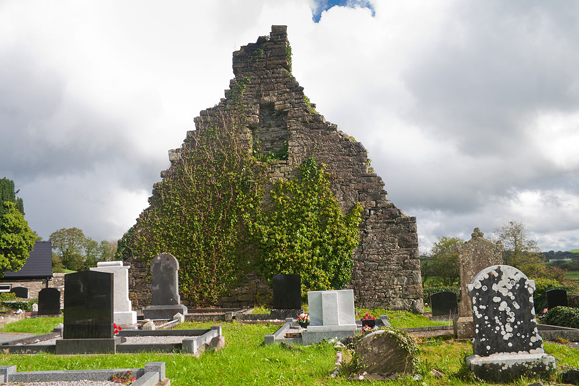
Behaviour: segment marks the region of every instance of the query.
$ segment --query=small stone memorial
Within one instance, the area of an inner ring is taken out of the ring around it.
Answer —
[[[137,324],[137,315],[136,311],[132,311],[132,305],[129,299],[129,289],[128,274],[129,266],[123,266],[123,261],[113,261],[109,262],[98,262],[96,268],[90,268],[91,271],[112,273],[114,276],[114,323],[124,326],[133,325]]]
[[[569,307],[567,295],[567,291],[562,289],[553,289],[546,291],[547,302],[548,306],[547,306],[549,310],[555,307],[560,306]]]
[[[507,382],[522,376],[534,377],[538,376],[545,377],[555,368],[555,358],[544,353],[542,339],[537,330],[533,300],[535,284],[516,268],[504,265],[496,265],[483,269],[466,288],[472,299],[472,312],[475,329],[475,338],[473,342],[473,355],[466,358],[467,362],[477,377],[494,382]]]
[[[454,319],[453,324],[455,336],[460,339],[468,339],[474,337],[474,327],[472,317],[472,307],[471,300],[466,287],[480,271],[490,266],[502,264],[503,260],[502,255],[503,247],[500,242],[495,244],[491,241],[484,238],[484,233],[479,228],[475,228],[470,238],[472,239],[461,245],[457,244],[456,248],[458,255],[458,260],[461,288],[461,299],[459,303],[459,311],[458,316]]]
[[[176,258],[172,255],[168,253],[161,253],[155,257],[151,263],[152,285],[152,299],[151,306],[145,308],[143,312],[145,319],[171,319],[176,313],[187,314],[187,307],[180,302],[178,279],[179,264]]]
[[[28,295],[29,291],[28,288],[22,287],[14,287],[10,289],[10,293],[14,293],[16,297],[26,299],[28,299]]]
[[[431,294],[430,299],[431,306],[432,310],[432,316],[435,318],[450,318],[451,321],[453,317],[458,313],[458,305],[457,296],[454,292],[446,291],[442,291]]]
[[[381,374],[387,376],[395,374],[407,374],[412,375],[414,372],[415,357],[418,353],[415,342],[412,337],[399,331],[390,329],[373,331],[366,334],[354,344],[354,349],[359,366],[366,372],[370,374]]]
[[[39,292],[38,299],[38,315],[60,315],[61,306],[60,301],[60,291],[56,288],[44,288]]]
[[[341,338],[355,335],[357,327],[355,318],[354,299],[353,290],[348,289],[346,290],[318,291],[312,291],[308,292],[308,297],[310,324],[307,329],[302,335],[302,342],[306,345],[319,342],[323,339],[336,337]]]
[[[64,310],[64,320],[63,339],[56,341],[56,354],[115,353],[117,341],[113,335],[114,300],[113,296],[114,278],[112,273],[89,271],[84,271],[65,275]]]

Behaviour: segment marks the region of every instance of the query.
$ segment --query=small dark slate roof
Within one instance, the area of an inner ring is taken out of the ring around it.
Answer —
[[[4,272],[4,278],[0,280],[17,279],[37,279],[51,277],[53,276],[52,269],[52,249],[50,241],[37,241],[34,246],[34,247],[24,265],[18,272],[8,271]]]

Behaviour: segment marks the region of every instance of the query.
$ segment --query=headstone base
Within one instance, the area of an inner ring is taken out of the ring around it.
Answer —
[[[163,319],[172,320],[173,316],[177,313],[181,313],[183,315],[187,315],[187,307],[181,303],[177,305],[156,305],[147,307],[143,310],[143,314],[145,319]]]
[[[503,383],[510,382],[515,379],[523,376],[531,378],[539,377],[542,378],[548,378],[550,373],[556,366],[554,357],[544,353],[534,354],[501,353],[484,357],[473,355],[466,358],[466,362],[476,376],[486,381]]]
[[[126,325],[135,325],[137,322],[137,312],[135,311],[115,311],[114,314],[114,322],[119,325],[125,326]]]
[[[358,328],[356,324],[349,324],[347,325],[337,325],[325,326],[321,325],[315,326],[309,325],[307,328],[309,333],[310,332],[321,332],[330,331],[328,332],[335,331],[350,331],[355,330]]]
[[[356,328],[340,330],[331,329],[327,327],[323,330],[312,330],[312,326],[308,326],[307,329],[302,332],[302,344],[307,346],[318,343],[325,339],[329,339],[336,338],[339,340],[343,339],[343,338],[356,336]]]
[[[116,354],[116,345],[122,342],[120,337],[115,337],[113,338],[87,339],[60,339],[56,341],[56,355],[81,354]]]
[[[300,309],[272,309],[270,312],[270,317],[273,319],[285,320],[287,318],[296,318],[304,311]]]
[[[453,322],[453,326],[455,338],[460,339],[472,339],[475,333],[474,322],[472,317],[458,317],[460,316],[454,318]]]

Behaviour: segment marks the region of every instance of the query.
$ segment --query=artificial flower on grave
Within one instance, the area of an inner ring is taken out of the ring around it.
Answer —
[[[113,323],[114,330],[114,334],[117,335],[122,329],[123,328],[115,323]]]
[[[309,314],[301,313],[297,318],[298,323],[304,323],[309,324],[310,322]]]
[[[370,312],[366,312],[365,316],[361,319],[362,321],[369,320],[376,320],[376,317],[373,316],[368,313]]]

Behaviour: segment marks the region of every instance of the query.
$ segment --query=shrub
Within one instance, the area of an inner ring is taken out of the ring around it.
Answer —
[[[579,309],[569,308],[570,307],[557,306],[548,311],[541,317],[539,321],[544,324],[554,325],[559,326],[573,328],[579,328]]]
[[[533,295],[534,301],[535,310],[542,310],[547,307],[547,302],[546,291],[553,289],[562,289],[567,291],[571,290],[569,288],[561,285],[557,280],[541,278],[537,278],[535,281],[535,285],[536,289]]]

